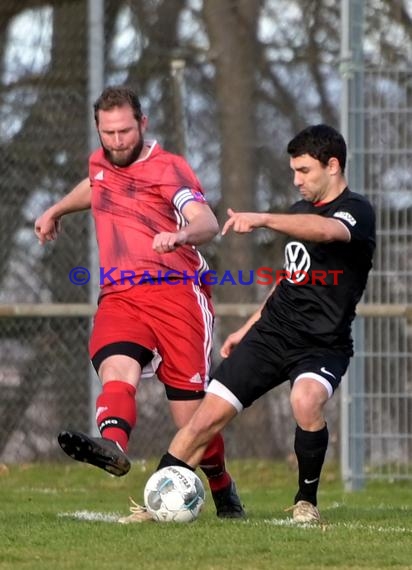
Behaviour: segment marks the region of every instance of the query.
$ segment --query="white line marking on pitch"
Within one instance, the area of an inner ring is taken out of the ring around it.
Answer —
[[[312,524],[297,524],[291,519],[267,519],[263,522],[277,526],[281,526],[306,529],[311,529],[315,530],[323,527],[324,529],[345,528],[352,530],[359,530],[372,532],[389,533],[401,533],[412,534],[412,529],[404,527],[394,527],[388,526],[388,527],[373,525],[369,525],[356,522],[346,523],[330,523],[326,522],[322,525]]]
[[[117,522],[120,516],[119,514],[113,513],[106,513],[83,510],[81,511],[58,513],[58,517],[70,518],[84,521],[99,522]]]

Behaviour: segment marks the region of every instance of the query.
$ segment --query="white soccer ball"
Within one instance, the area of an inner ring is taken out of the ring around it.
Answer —
[[[192,471],[182,467],[174,466],[170,466],[161,469],[153,474],[147,482],[144,491],[144,497],[145,505],[148,511],[157,522],[191,522],[197,519],[205,501],[205,492],[203,484],[200,478]]]

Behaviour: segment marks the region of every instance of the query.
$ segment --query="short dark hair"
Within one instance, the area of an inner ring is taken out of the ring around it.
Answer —
[[[98,123],[98,112],[101,110],[106,111],[118,107],[129,106],[133,109],[134,116],[139,123],[143,115],[139,98],[135,92],[130,88],[126,86],[110,86],[105,88],[94,104],[94,116],[97,125]]]
[[[323,124],[318,124],[306,128],[296,135],[289,143],[287,147],[287,151],[290,156],[294,158],[304,154],[308,154],[326,166],[330,158],[334,157],[338,160],[343,174],[346,164],[346,144],[342,134],[330,126]]]

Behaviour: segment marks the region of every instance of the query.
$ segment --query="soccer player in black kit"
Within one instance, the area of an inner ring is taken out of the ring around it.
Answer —
[[[299,467],[298,490],[294,499],[293,518],[297,523],[319,522],[320,516],[317,507],[317,493],[322,468],[328,444],[328,430],[323,411],[324,406],[339,385],[353,354],[351,327],[357,305],[365,288],[375,246],[375,218],[373,208],[366,198],[350,190],[345,179],[346,145],[341,134],[326,124],[308,127],[291,140],[287,147],[295,185],[303,198],[293,205],[287,214],[228,212],[229,217],[223,228],[222,235],[231,230],[243,234],[262,227],[286,234],[290,237],[285,248],[285,278],[279,282],[264,304],[241,328],[226,339],[220,352],[224,359],[212,375],[205,398],[187,425],[178,431],[158,468],[173,464],[196,468],[210,439],[239,413],[268,391],[289,379],[291,386],[290,402],[296,425],[294,446]]]

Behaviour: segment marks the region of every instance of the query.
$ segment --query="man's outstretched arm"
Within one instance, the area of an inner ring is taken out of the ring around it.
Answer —
[[[317,242],[325,242],[338,241],[349,242],[352,237],[347,227],[340,221],[334,218],[321,216],[316,214],[288,214],[244,212],[236,212],[229,208],[228,213],[229,219],[226,221],[222,230],[222,235],[226,235],[230,229],[238,233],[248,233],[258,228],[267,228],[290,236],[294,238]]]

